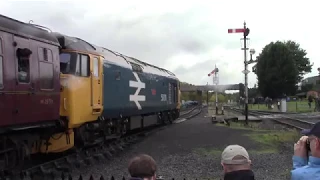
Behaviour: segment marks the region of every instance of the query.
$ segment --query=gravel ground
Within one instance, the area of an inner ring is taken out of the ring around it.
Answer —
[[[107,177],[113,176],[117,179],[128,176],[127,170],[128,160],[138,153],[145,153],[154,157],[158,165],[158,169],[157,174],[163,176],[166,180],[171,178],[180,179],[186,178],[187,179],[220,179],[222,176],[222,168],[220,164],[220,158],[222,150],[229,144],[239,144],[245,147],[249,151],[259,148],[259,144],[250,140],[247,136],[242,136],[249,130],[239,129],[232,129],[225,127],[212,124],[208,118],[204,118],[204,112],[197,117],[179,124],[175,124],[151,135],[139,143],[132,146],[123,153],[109,161],[102,163],[93,165],[90,169],[81,169],[74,172],[78,177],[80,173],[84,175],[85,179],[88,179],[91,173],[96,179],[101,174]],[[253,165],[253,170],[257,179],[275,180],[288,179],[290,178],[285,176],[292,167],[292,144],[286,144],[279,153],[267,154],[263,154],[256,153],[250,154]],[[265,123],[266,127],[269,124]]]

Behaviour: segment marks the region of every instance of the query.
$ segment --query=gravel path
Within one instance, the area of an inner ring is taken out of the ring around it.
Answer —
[[[127,168],[128,160],[135,155],[139,153],[146,153],[154,157],[158,165],[158,175],[162,175],[166,179],[181,179],[185,178],[190,179],[220,179],[222,176],[222,168],[220,164],[220,158],[222,150],[229,144],[239,144],[247,148],[250,153],[261,146],[257,143],[252,141],[246,136],[242,136],[251,130],[237,129],[233,129],[212,124],[208,118],[204,118],[204,112],[197,117],[179,124],[175,124],[151,135],[139,143],[134,145],[116,158],[104,163],[94,165],[89,169],[81,169],[73,174],[81,174],[85,175],[85,179],[89,179],[89,174],[93,174],[96,179],[102,173],[106,178],[112,175],[117,179],[121,179],[123,176],[128,177]],[[254,153],[250,154],[253,165],[253,169],[257,179],[275,180],[288,179],[290,178],[285,176],[292,167],[292,145],[288,144],[282,149],[280,153],[267,154]]]

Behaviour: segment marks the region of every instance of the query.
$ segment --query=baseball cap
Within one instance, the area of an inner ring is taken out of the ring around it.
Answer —
[[[311,129],[305,129],[300,132],[303,134],[309,136],[309,135],[313,135],[319,138],[320,138],[320,121],[315,124],[314,125]]]
[[[230,145],[226,147],[222,153],[221,160],[222,158],[221,162],[225,164],[245,164],[250,162],[249,155],[246,149],[243,147],[239,145]],[[243,156],[243,159],[234,158],[237,156]]]

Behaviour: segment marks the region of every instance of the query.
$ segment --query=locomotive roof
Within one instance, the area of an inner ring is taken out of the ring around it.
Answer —
[[[127,62],[129,65],[129,62],[137,64],[143,67],[144,68],[144,72],[146,72],[163,75],[164,76],[169,76],[173,78],[176,78],[174,73],[171,72],[163,68],[158,67],[142,61],[132,57],[127,56],[112,50],[102,47],[94,45],[86,41],[76,37],[73,37],[69,36],[59,33],[54,32],[55,36],[57,37],[59,42],[62,47],[62,48],[69,49],[97,54],[104,56],[106,60],[115,63],[115,64],[124,65],[121,61],[123,62]]]
[[[10,18],[0,14],[0,30],[3,31],[19,35],[33,39],[41,41],[59,46],[59,44],[55,36],[51,35],[50,32],[47,31],[43,29],[36,27],[38,25],[29,24]]]

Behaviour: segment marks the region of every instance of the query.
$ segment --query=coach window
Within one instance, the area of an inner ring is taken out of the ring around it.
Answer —
[[[93,62],[93,75],[94,77],[98,77],[99,75],[99,62],[98,58],[94,57]]]
[[[3,57],[2,44],[2,40],[0,37],[0,89],[3,88],[3,78],[4,80],[3,76],[4,72],[3,74]]]
[[[38,48],[38,54],[39,58],[41,61],[45,61],[52,62],[53,57],[52,55],[52,51],[50,49],[44,48]]]
[[[53,69],[54,67],[52,61],[53,57],[52,52],[50,49],[44,48],[38,48],[39,65],[40,81],[40,89],[53,89],[54,87],[54,78]]]
[[[29,83],[30,81],[30,59],[29,59],[32,52],[30,49],[26,48],[18,48],[16,51],[16,55],[18,62],[18,81],[21,83]]]

